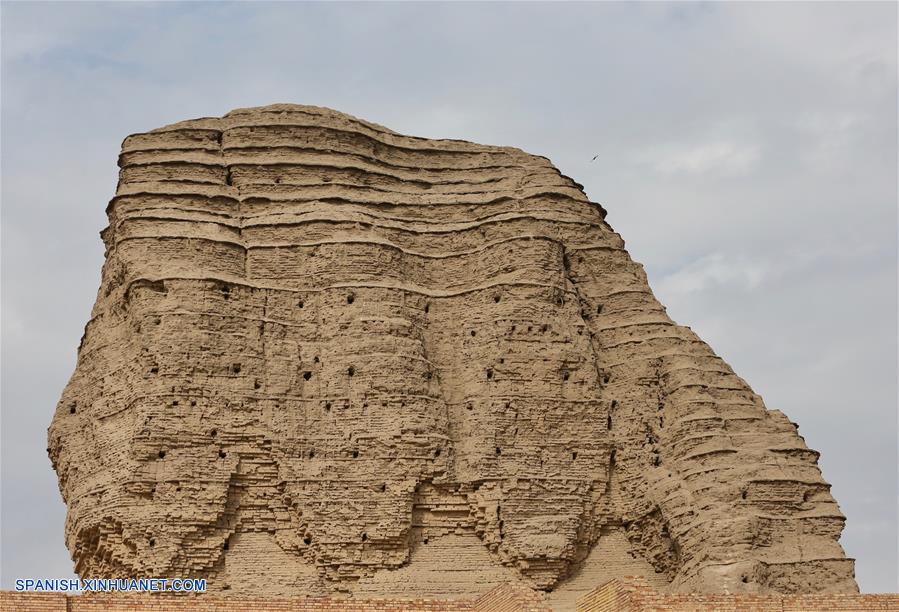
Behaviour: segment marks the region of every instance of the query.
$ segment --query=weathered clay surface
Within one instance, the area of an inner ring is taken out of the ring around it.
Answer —
[[[563,603],[617,575],[642,573],[659,588],[681,591],[854,592],[853,565],[837,542],[845,521],[796,427],[780,412],[767,410],[760,397],[688,328],[672,323],[599,207],[546,159],[512,148],[409,137],[322,107],[278,105],[188,121],[125,139],[117,194],[110,203],[102,283],[79,352],[78,366],[58,406],[49,434],[49,450],[68,509],[66,542],[81,576],[207,576],[212,590],[249,593],[464,596],[507,582],[524,583]]]

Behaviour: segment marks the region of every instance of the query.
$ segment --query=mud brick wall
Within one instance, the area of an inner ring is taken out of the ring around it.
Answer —
[[[340,612],[467,612],[475,610],[469,600],[452,601],[421,599],[385,599],[353,600],[325,597],[295,598],[233,598],[209,596],[133,595],[123,594],[79,595],[0,592],[0,612]],[[482,608],[478,610],[504,612],[503,608]]]
[[[662,593],[649,586],[645,580],[630,577],[609,582],[578,599],[576,612],[803,612],[816,611],[839,612],[899,611],[899,594],[809,594],[795,595]]]
[[[650,586],[644,579],[624,578],[611,581],[581,597],[575,607],[549,608],[538,593],[512,585],[501,585],[473,600],[397,599],[343,599],[326,597],[292,598],[248,598],[238,597],[104,594],[100,595],[78,595],[0,592],[0,612],[242,612],[250,610],[255,612],[519,612],[622,612],[867,612],[899,610],[899,595],[822,594],[782,595],[661,593]]]
[[[548,604],[568,606],[594,586],[617,576],[641,574],[663,589],[688,592],[850,592],[856,590],[853,566],[838,542],[845,521],[797,427],[763,400],[691,330],[670,320],[601,208],[547,159],[514,148],[410,137],[333,110],[279,104],[179,123],[124,139],[118,188],[107,208],[106,255],[97,299],[79,349],[77,367],[58,404],[48,435],[48,449],[68,511],[64,533],[80,577],[203,577],[212,592],[270,596],[313,595],[473,597],[507,582],[547,593]]]

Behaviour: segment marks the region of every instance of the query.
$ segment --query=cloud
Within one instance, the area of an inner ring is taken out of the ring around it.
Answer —
[[[712,253],[692,262],[661,278],[656,285],[665,295],[672,295],[705,291],[713,285],[720,289],[742,292],[756,290],[770,273],[766,262],[740,257],[732,257],[723,253]]]
[[[691,145],[679,145],[675,144],[657,145],[635,155],[635,162],[650,165],[657,173],[666,174],[685,173],[698,175],[702,174],[717,173],[731,176],[750,172],[759,160],[760,154],[758,146],[748,146],[733,142],[720,141]]]

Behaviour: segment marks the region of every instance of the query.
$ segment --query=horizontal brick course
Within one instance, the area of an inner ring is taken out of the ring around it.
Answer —
[[[577,602],[577,612],[800,612],[819,611],[838,612],[899,611],[899,594],[808,594],[794,595],[663,593],[651,588],[642,578],[629,577],[610,581],[579,598]]]
[[[449,600],[414,598],[345,599],[330,597],[258,598],[204,595],[132,594],[101,594],[69,595],[62,593],[23,593],[0,591],[0,612],[348,612],[551,612],[540,594],[515,585],[503,584],[474,599]],[[899,594],[826,594],[782,595],[663,593],[652,588],[640,578],[625,578],[610,581],[578,599],[576,612],[806,612],[819,610],[833,612],[899,611]]]

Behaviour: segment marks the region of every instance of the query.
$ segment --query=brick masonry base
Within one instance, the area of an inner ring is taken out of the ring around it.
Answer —
[[[63,593],[45,593],[0,591],[0,612],[338,612],[553,612],[543,602],[540,594],[510,585],[501,585],[474,599],[449,600],[404,598],[352,599],[322,597],[268,598],[227,597],[200,595],[158,595],[104,594],[70,595]],[[578,599],[575,612],[799,612],[825,610],[831,612],[899,611],[899,594],[833,594],[775,595],[727,594],[668,594],[654,589],[641,579],[628,577],[609,581]]]

